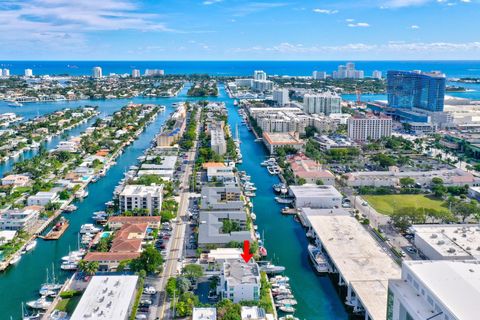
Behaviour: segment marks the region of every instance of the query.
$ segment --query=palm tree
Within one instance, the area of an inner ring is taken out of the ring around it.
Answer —
[[[84,273],[91,276],[95,274],[98,271],[99,267],[99,263],[96,261],[86,262],[88,261],[82,260],[81,260],[78,265],[78,269]]]

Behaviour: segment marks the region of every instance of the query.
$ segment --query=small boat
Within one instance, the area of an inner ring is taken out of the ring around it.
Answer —
[[[326,273],[330,271],[330,266],[325,257],[321,249],[313,245],[309,244],[307,248],[311,260],[315,269],[318,273]]]
[[[40,289],[39,292],[40,295],[46,297],[55,297],[57,294],[57,292],[53,290],[44,289]]]
[[[267,264],[260,266],[260,270],[266,273],[267,274],[272,274],[281,273],[285,271],[285,267],[281,266],[277,266],[270,263],[267,263]]]
[[[278,318],[280,319],[278,320],[300,320],[299,318],[295,317],[292,315],[287,315],[283,317]]]
[[[30,301],[26,303],[27,306],[33,309],[39,309],[46,310],[50,307],[51,303],[50,301],[47,301],[45,297],[38,298],[40,299]]]
[[[306,236],[307,238],[311,238],[311,239],[315,238],[315,236],[312,230],[308,230],[310,231],[307,231]]]
[[[288,190],[287,186],[283,184],[280,189],[280,191],[282,194],[286,194],[288,191]]]
[[[245,194],[245,196],[250,197],[256,197],[256,193],[248,191],[246,191]]]
[[[83,234],[90,233],[95,234],[101,231],[103,229],[95,227],[93,224],[83,224],[80,229],[80,233]]]
[[[60,267],[62,270],[69,271],[74,271],[78,269],[78,263],[74,262],[63,262]]]
[[[280,300],[289,299],[294,299],[294,296],[291,294],[285,294],[283,295],[279,295],[275,296],[275,298],[273,299],[280,301]]]
[[[36,247],[37,243],[37,242],[38,241],[34,240],[32,241],[25,246],[25,251],[28,252],[32,250]]]
[[[9,103],[8,106],[15,107],[19,107],[23,106],[23,104],[17,101],[16,101]]]
[[[281,187],[282,189],[283,184],[279,183],[280,184],[275,184],[272,186],[273,190],[277,193],[280,193],[281,191]]]
[[[22,307],[22,320],[40,320],[42,316],[42,314],[38,313],[31,314],[27,312],[26,312],[23,301],[21,305]]]
[[[261,166],[267,167],[269,166],[273,166],[277,164],[276,159],[274,158],[269,158],[269,159],[262,162],[261,161]]]
[[[279,307],[279,308],[282,312],[289,313],[293,313],[295,312],[295,308],[291,306],[286,305],[284,306]]]
[[[256,214],[252,212],[251,211],[250,217],[251,215],[252,220],[256,220]]]
[[[267,169],[269,174],[273,175],[277,174],[275,173],[276,171],[275,167],[271,166],[268,166]]]
[[[65,212],[69,212],[69,213],[74,211],[77,210],[77,206],[73,205],[69,205],[65,207],[64,210]]]
[[[263,256],[264,257],[268,255],[268,253],[265,247],[261,246],[260,248],[259,246],[259,252],[260,256]]]
[[[275,197],[275,199],[278,203],[285,204],[289,204],[293,203],[293,198],[277,197]]]
[[[9,265],[13,265],[19,262],[21,258],[21,256],[22,255],[18,254],[16,255],[10,260]]]
[[[278,304],[281,305],[288,306],[292,306],[297,305],[297,301],[294,299],[285,299],[277,301]]]

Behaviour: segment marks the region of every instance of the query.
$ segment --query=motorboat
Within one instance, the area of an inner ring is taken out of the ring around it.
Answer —
[[[261,246],[259,248],[259,252],[260,256],[264,257],[268,255],[268,253],[265,247]]]
[[[276,167],[272,166],[268,166],[267,169],[269,173],[269,174],[273,175],[277,174],[275,173],[276,171]]]
[[[78,263],[76,262],[63,262],[60,267],[62,270],[69,271],[74,271],[78,269]]]
[[[39,292],[40,295],[46,297],[55,297],[57,295],[57,291],[45,289],[40,289]]]
[[[294,296],[291,294],[282,294],[284,295],[279,295],[275,296],[275,298],[273,299],[280,301],[286,299],[294,299]]]
[[[250,217],[251,215],[252,220],[256,220],[256,214],[252,212],[251,211]]]
[[[294,299],[285,299],[277,301],[277,304],[287,306],[292,306],[297,305],[297,301]]]
[[[275,197],[275,199],[278,203],[285,204],[289,204],[293,203],[293,198],[279,197]]]
[[[286,194],[288,191],[288,189],[286,185],[284,184],[283,183],[280,189],[280,191],[282,194]]]
[[[8,106],[15,107],[19,107],[23,106],[23,104],[17,101],[16,101],[9,103]]]
[[[281,266],[277,266],[273,264],[269,263],[260,266],[260,270],[266,273],[267,274],[274,274],[281,273],[285,271],[285,267]]]
[[[36,247],[37,243],[37,242],[38,241],[34,240],[30,242],[25,246],[25,251],[28,252],[32,250]]]
[[[77,206],[73,205],[69,205],[65,207],[64,210],[66,212],[72,212],[76,210],[77,210]]]
[[[256,197],[256,193],[250,191],[246,191],[245,194],[245,196],[250,197]]]
[[[30,301],[26,303],[27,306],[33,309],[38,309],[47,310],[50,306],[52,302],[48,301],[45,297],[38,298],[40,299]]]
[[[275,158],[271,158],[267,160],[266,160],[262,162],[261,161],[261,166],[264,166],[265,167],[277,165],[276,159]]]
[[[287,315],[283,317],[278,318],[280,319],[278,320],[300,320],[299,318],[295,317],[292,315]]]
[[[326,273],[330,271],[330,266],[325,257],[321,249],[311,244],[309,244],[307,250],[308,248],[309,255],[315,269],[318,273]]]
[[[16,255],[10,260],[9,265],[13,265],[19,262],[21,258],[21,256],[22,255],[18,254]]]
[[[291,306],[286,305],[284,306],[279,307],[279,308],[282,312],[289,313],[293,313],[295,312],[295,308]]]
[[[31,313],[26,312],[23,301],[22,303],[22,320],[39,320],[41,319],[43,315],[37,312],[38,313],[29,314]]]
[[[90,233],[95,234],[101,231],[103,229],[94,226],[93,224],[83,224],[80,229],[80,233],[83,234]]]
[[[277,193],[280,193],[281,191],[281,187],[282,189],[283,184],[279,183],[280,184],[275,184],[272,186],[273,190]]]

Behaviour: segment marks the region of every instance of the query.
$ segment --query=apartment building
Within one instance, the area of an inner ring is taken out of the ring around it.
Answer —
[[[157,210],[161,210],[163,198],[163,185],[154,185],[150,186],[140,185],[126,185],[122,191],[119,196],[119,203],[121,212],[130,211],[137,209],[147,209],[151,216]]]

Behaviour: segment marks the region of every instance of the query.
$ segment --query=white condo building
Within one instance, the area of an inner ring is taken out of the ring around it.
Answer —
[[[391,136],[392,130],[392,118],[384,115],[376,116],[370,113],[363,115],[358,114],[348,119],[348,135],[352,140],[359,141],[366,141],[370,139],[377,140],[383,137]]]
[[[135,209],[147,209],[152,216],[155,210],[161,210],[162,203],[163,199],[163,185],[154,185],[150,186],[140,185],[126,185],[122,192],[121,192],[119,196],[119,200],[120,210],[123,212],[127,211],[131,211]]]
[[[224,155],[227,152],[226,141],[223,129],[220,127],[211,130],[211,149],[216,153],[220,155]]]
[[[219,287],[217,288],[222,297],[230,300],[236,303],[243,301],[258,301],[260,297],[260,289],[261,285],[260,276],[260,272],[258,264],[252,260],[247,264],[241,259],[236,259],[234,260],[228,260],[224,262]]]
[[[102,78],[102,68],[98,66],[97,66],[92,69],[92,74],[93,78]]]
[[[305,113],[310,114],[323,114],[328,116],[332,113],[341,113],[341,98],[338,94],[329,92],[313,94],[305,94],[304,97],[303,108]]]
[[[374,70],[372,73],[372,78],[377,79],[382,79],[382,72],[378,70]]]
[[[273,91],[273,99],[279,106],[283,106],[289,103],[289,94],[288,89],[283,88],[281,89],[277,89]]]
[[[33,75],[33,70],[31,69],[25,69],[24,72],[24,76],[27,77],[32,77]]]
[[[479,320],[480,282],[480,263],[476,261],[404,261],[402,267],[402,274],[401,279],[388,281],[387,320]]]
[[[327,76],[326,72],[322,71],[313,71],[312,76],[313,79],[316,80],[325,80]]]
[[[139,78],[140,76],[140,70],[138,69],[133,69],[132,72],[132,77],[135,78]]]
[[[7,77],[10,76],[10,70],[6,68],[4,68],[3,71],[3,76]]]
[[[355,64],[351,62],[350,62],[345,65],[339,65],[337,71],[333,71],[333,78],[336,79],[363,79],[364,77],[364,71],[355,69]]]
[[[260,70],[255,70],[254,73],[254,80],[258,80],[262,81],[267,80],[267,75],[264,71]]]

